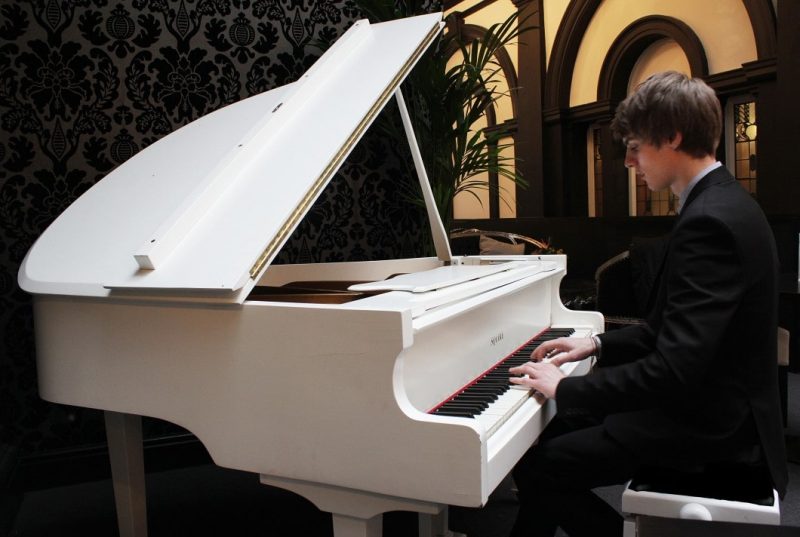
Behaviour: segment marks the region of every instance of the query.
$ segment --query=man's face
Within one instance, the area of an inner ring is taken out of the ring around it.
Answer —
[[[628,138],[625,142],[626,146],[625,167],[634,168],[637,176],[644,180],[650,190],[655,191],[660,191],[672,185],[675,181],[675,166],[674,159],[676,152],[670,143],[662,143],[659,147],[637,138]]]

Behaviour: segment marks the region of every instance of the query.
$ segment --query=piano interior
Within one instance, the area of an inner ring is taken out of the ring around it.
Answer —
[[[250,294],[247,300],[263,301],[309,303],[324,304],[341,304],[362,298],[379,294],[386,291],[351,291],[347,289],[352,285],[367,282],[359,281],[329,280],[321,280],[317,281],[300,281],[290,282],[281,286],[256,286]]]

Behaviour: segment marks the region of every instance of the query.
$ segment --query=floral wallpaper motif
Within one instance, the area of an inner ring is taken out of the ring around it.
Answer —
[[[115,167],[171,131],[225,105],[297,79],[317,59],[323,48],[337,39],[360,15],[353,0],[17,0],[0,4],[0,302],[0,442],[18,444],[27,452],[103,440],[100,413],[45,403],[37,396],[30,298],[16,286],[16,273],[26,252],[46,226],[77,197]],[[385,258],[418,255],[424,221],[417,210],[399,202],[406,158],[372,132],[361,143],[281,253],[278,262],[318,262]]]

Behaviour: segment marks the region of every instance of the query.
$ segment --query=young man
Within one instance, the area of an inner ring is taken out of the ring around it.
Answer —
[[[570,535],[622,535],[622,520],[619,514],[589,490],[595,487],[625,482],[644,466],[697,470],[709,464],[734,463],[763,468],[783,497],[787,479],[777,384],[776,345],[777,321],[777,260],[772,232],[759,206],[715,158],[722,122],[719,100],[705,83],[672,71],[651,76],[619,106],[611,129],[626,145],[625,166],[633,167],[652,190],[671,189],[679,198],[679,211],[650,299],[651,308],[644,325],[632,326],[587,339],[564,338],[545,343],[534,352],[531,362],[511,370],[513,382],[531,387],[557,403],[558,416],[513,471],[520,498],[520,509],[512,536],[552,535],[559,525]],[[557,366],[566,362],[581,360],[593,355],[599,357],[594,372],[583,377],[565,378]]]

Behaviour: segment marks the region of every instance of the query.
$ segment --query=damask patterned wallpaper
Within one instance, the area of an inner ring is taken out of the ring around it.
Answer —
[[[46,226],[73,200],[112,169],[174,129],[220,107],[297,79],[333,41],[361,16],[353,0],[61,0],[20,0],[0,2],[0,309],[0,442],[17,444],[26,452],[104,440],[100,413],[45,403],[37,395],[30,298],[16,286],[16,273],[26,252]],[[281,253],[279,262],[314,262],[372,259],[419,255],[423,222],[419,211],[401,202],[399,182],[406,180],[403,149],[393,147],[373,132],[365,138]]]

